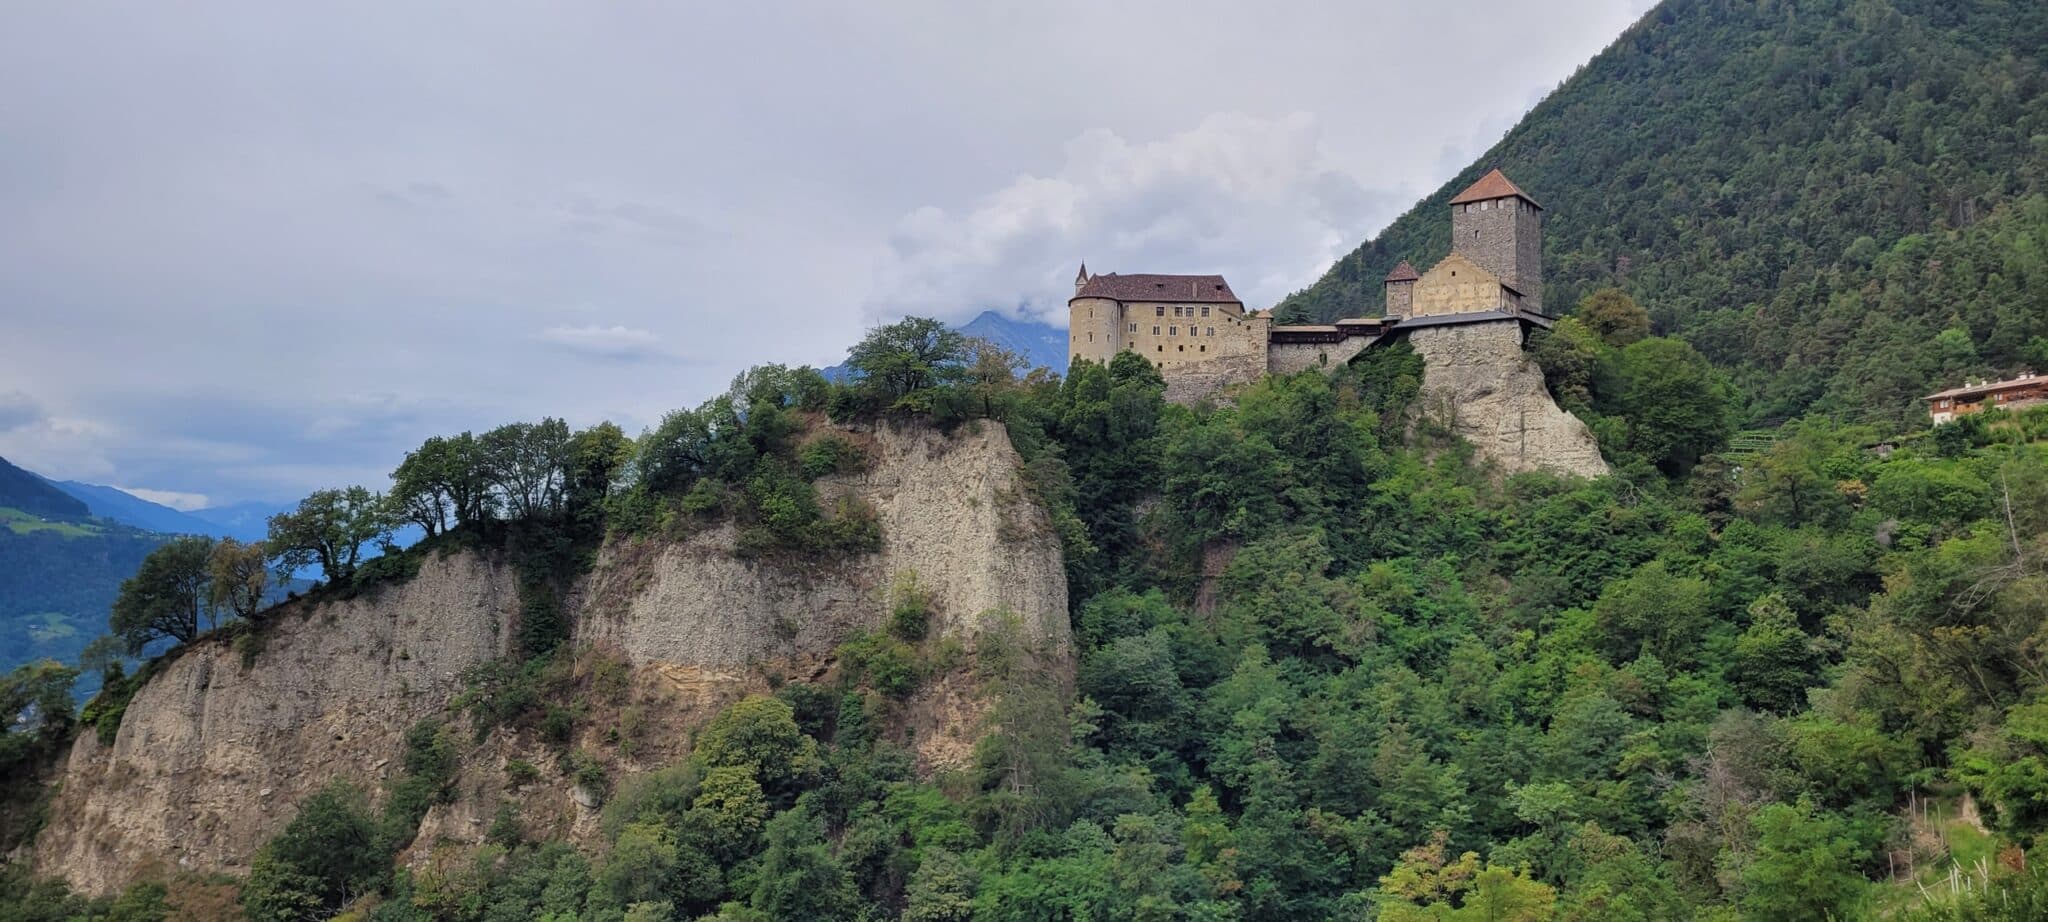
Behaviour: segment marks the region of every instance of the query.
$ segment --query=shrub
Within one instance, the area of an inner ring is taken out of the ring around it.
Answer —
[[[853,473],[864,469],[867,461],[860,450],[848,440],[838,435],[827,435],[805,445],[799,452],[799,469],[806,479],[816,479],[825,475]]]
[[[512,758],[507,761],[504,767],[504,772],[508,780],[515,786],[531,783],[540,777],[540,769],[533,763],[524,759]]]
[[[929,596],[918,583],[915,573],[907,572],[899,575],[891,591],[891,608],[889,622],[889,632],[899,639],[909,643],[916,643],[925,639],[929,629]]]
[[[871,687],[891,697],[904,698],[915,690],[921,679],[921,667],[915,649],[900,640],[880,632],[870,632],[857,635],[840,646],[838,653],[849,681],[866,680]]]

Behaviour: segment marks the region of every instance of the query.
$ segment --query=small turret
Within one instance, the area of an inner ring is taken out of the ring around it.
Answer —
[[[1385,278],[1384,316],[1388,318],[1400,318],[1409,316],[1412,311],[1414,287],[1420,275],[1408,261],[1402,260]]]
[[[1084,261],[1081,264],[1075,280],[1075,290],[1077,295],[1089,280],[1090,276]]]

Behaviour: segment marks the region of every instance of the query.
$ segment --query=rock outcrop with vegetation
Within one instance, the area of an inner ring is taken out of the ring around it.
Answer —
[[[341,778],[371,789],[401,777],[405,733],[421,721],[444,718],[477,669],[509,655],[520,631],[521,581],[502,553],[486,550],[426,551],[414,576],[362,589],[353,599],[303,599],[274,609],[253,626],[188,645],[154,671],[133,695],[110,745],[89,731],[76,741],[36,850],[36,868],[89,892],[110,892],[143,875],[179,872],[247,872],[257,847],[278,833],[306,799]],[[749,692],[771,691],[768,676],[812,678],[832,667],[840,645],[866,632],[882,632],[907,593],[916,595],[934,642],[955,641],[967,658],[984,629],[1055,655],[1068,649],[1065,571],[1045,512],[1020,483],[1020,463],[1000,424],[981,421],[949,435],[919,424],[831,432],[866,447],[862,470],[821,478],[820,492],[873,507],[883,537],[876,552],[832,558],[770,554],[740,557],[734,524],[722,521],[677,537],[658,533],[615,540],[564,597],[576,648],[625,667],[641,698],[683,708],[697,720]],[[960,763],[991,701],[968,678],[933,677],[934,711],[909,717],[937,765]],[[433,838],[480,843],[484,829],[446,816],[490,816],[491,803],[462,802],[471,789],[503,794],[506,784],[471,784],[426,818]],[[641,754],[686,754],[693,720],[652,720]],[[590,794],[551,770],[556,780],[524,792],[527,799],[561,806]],[[481,776],[497,775],[503,759],[525,756],[547,763],[547,752],[511,744],[484,751]]]

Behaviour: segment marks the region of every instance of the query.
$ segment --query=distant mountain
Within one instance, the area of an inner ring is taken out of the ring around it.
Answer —
[[[1425,268],[1449,251],[1448,199],[1499,166],[1544,208],[1545,307],[1568,314],[1581,297],[1604,286],[1622,287],[1648,309],[1660,333],[1676,334],[1735,375],[1756,420],[1817,412],[1906,423],[1925,417],[1917,398],[1968,377],[1995,377],[2048,359],[2048,114],[2048,4],[1895,0],[1770,3],[1673,0],[1661,4],[1536,107],[1499,142],[1410,211],[1275,309],[1276,317],[1301,323],[1380,314],[1384,276],[1403,258]]]
[[[291,510],[293,506],[255,501],[248,501],[217,507],[202,508],[188,513],[191,517],[204,521],[224,530],[222,534],[246,541],[262,539],[267,535],[268,521],[271,516]]]
[[[90,514],[87,504],[59,489],[37,475],[0,458],[0,508],[11,508],[36,517],[80,519]]]
[[[955,328],[964,335],[985,339],[1018,355],[1027,362],[1027,370],[1044,367],[1064,375],[1069,361],[1067,332],[1064,328],[1032,321],[1015,320],[993,311],[985,311],[974,319]],[[825,378],[835,381],[847,380],[851,373],[845,362],[820,369]]]
[[[90,514],[139,529],[166,534],[188,534],[233,538],[246,542],[266,538],[268,517],[288,507],[254,501],[186,512],[146,500],[114,487],[75,481],[49,481],[51,485],[82,502]]]
[[[140,498],[114,487],[73,481],[51,481],[52,485],[85,504],[91,515],[111,520],[140,529],[167,534],[192,534],[217,535],[218,526],[172,508]]]
[[[994,311],[986,311],[958,329],[963,334],[988,340],[1023,357],[1030,368],[1045,367],[1064,375],[1069,360],[1067,331],[1063,328],[1037,322],[1011,319]]]

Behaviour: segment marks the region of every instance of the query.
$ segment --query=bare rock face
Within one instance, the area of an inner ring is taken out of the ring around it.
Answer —
[[[1594,437],[1584,422],[1557,406],[1545,387],[1541,370],[1523,352],[1518,322],[1485,323],[1417,329],[1407,335],[1412,346],[1426,361],[1420,399],[1423,413],[1448,423],[1455,432],[1473,444],[1479,456],[1509,474],[1540,470],[1593,478],[1609,472]]]
[[[1045,513],[1023,490],[1019,462],[1002,426],[982,422],[946,436],[922,427],[901,430],[884,427],[872,432],[867,472],[820,480],[821,503],[847,495],[875,510],[885,540],[881,552],[845,560],[814,562],[735,558],[730,525],[657,549],[621,548],[603,558],[592,575],[577,640],[619,649],[630,662],[715,667],[827,654],[853,630],[886,623],[892,585],[911,578],[932,601],[932,633],[961,640],[970,649],[992,611],[1013,617],[1026,642],[1063,651],[1069,643],[1063,558]]]
[[[256,849],[289,822],[301,800],[334,779],[353,779],[371,788],[395,771],[407,727],[443,712],[467,668],[507,653],[520,603],[511,568],[464,553],[424,562],[417,577],[351,601],[279,608],[259,633],[262,648],[246,652],[216,641],[193,645],[137,692],[112,747],[87,735],[76,743],[33,856],[38,873],[62,876],[87,893],[110,893],[143,874],[175,870],[245,872]],[[655,767],[686,752],[689,726],[725,702],[765,687],[764,674],[816,677],[849,633],[886,624],[893,585],[912,574],[931,604],[930,634],[969,653],[998,619],[1020,641],[1063,656],[1070,648],[1063,561],[1047,516],[1019,484],[1020,462],[1000,424],[985,422],[945,435],[921,427],[840,432],[867,450],[867,471],[819,481],[820,498],[828,507],[844,496],[874,509],[884,544],[877,553],[836,560],[737,558],[730,525],[675,540],[616,542],[566,600],[577,625],[575,644],[627,664],[649,731],[635,755],[612,766],[622,775]],[[456,802],[433,808],[416,843],[477,841],[501,794],[568,822],[567,835],[594,825],[595,810],[575,804],[574,791],[552,774],[511,792],[501,767],[507,757],[546,758],[501,735],[466,758]],[[986,701],[964,674],[939,677],[910,703],[916,747],[930,765],[959,761],[969,754]]]
[[[519,601],[511,572],[464,554],[424,561],[417,578],[356,599],[320,605],[294,604],[275,610],[245,668],[243,652],[219,641],[194,644],[136,692],[112,747],[103,747],[90,731],[77,740],[35,851],[37,868],[94,894],[116,890],[142,870],[245,870],[254,849],[288,823],[300,801],[335,778],[372,783],[390,770],[407,727],[441,711],[469,666],[502,655]]]

